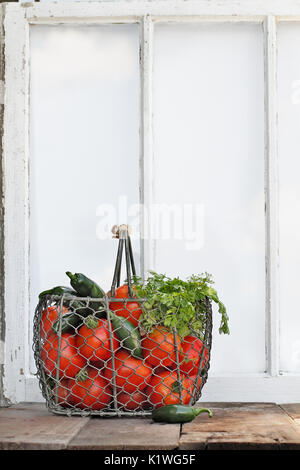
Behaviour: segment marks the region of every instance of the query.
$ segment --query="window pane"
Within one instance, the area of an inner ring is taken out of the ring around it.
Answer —
[[[255,373],[265,371],[265,313],[264,250],[264,115],[263,38],[261,25],[229,24],[184,25],[159,25],[155,27],[154,84],[154,118],[155,202],[159,204],[188,204],[199,205],[199,222],[203,211],[203,243],[199,240],[200,245],[188,243],[177,233],[178,240],[158,240],[156,244],[156,270],[175,276],[185,276],[206,271],[213,274],[217,289],[228,310],[231,332],[230,337],[218,335],[219,317],[215,308],[211,373]]]
[[[299,219],[300,205],[300,193],[299,178],[300,166],[299,157],[300,145],[299,134],[300,112],[300,59],[299,55],[300,39],[300,24],[283,24],[278,26],[278,110],[279,140],[278,144],[279,156],[279,186],[280,247],[280,367],[283,372],[300,372],[300,319],[298,303],[300,261],[300,223]]]
[[[137,25],[73,26],[32,26],[31,31],[31,165],[30,172],[31,212],[30,216],[31,232],[30,262],[31,266],[31,311],[33,313],[39,291],[58,285],[69,285],[66,270],[84,273],[108,290],[111,282],[118,242],[111,239],[100,240],[97,234],[103,234],[101,210],[115,209],[115,217],[107,223],[127,223],[118,213],[119,196],[126,195],[128,205],[139,202],[139,85],[139,33]],[[139,243],[134,242],[135,262],[139,263]]]

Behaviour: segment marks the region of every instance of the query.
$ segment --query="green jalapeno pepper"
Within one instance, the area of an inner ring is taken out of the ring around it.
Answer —
[[[58,296],[66,294],[64,295],[68,296],[66,295],[76,296],[77,294],[77,292],[73,289],[69,287],[63,286],[56,286],[51,289],[47,290],[44,291],[39,294],[39,299],[46,295],[58,295]]]
[[[207,412],[209,415],[209,417],[212,417],[212,411],[206,408],[195,408],[191,406],[179,405],[168,405],[158,408],[154,409],[152,412],[152,417],[153,421],[157,422],[178,423],[186,423],[191,421],[202,412]]]
[[[79,296],[84,297],[89,297],[102,299],[105,295],[105,293],[98,284],[87,277],[81,273],[77,273],[73,274],[68,271],[66,273],[70,280],[71,285],[75,290]],[[89,307],[95,311],[103,310],[103,304],[99,299],[99,302],[95,301],[89,303]]]
[[[124,347],[130,350],[132,355],[140,359],[143,359],[141,344],[141,339],[140,334],[137,328],[129,321],[123,317],[117,315],[113,312],[109,310],[109,313],[114,332],[121,342]]]

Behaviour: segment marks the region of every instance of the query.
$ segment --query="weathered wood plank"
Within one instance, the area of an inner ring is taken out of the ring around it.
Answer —
[[[102,419],[92,418],[89,422],[76,436],[68,445],[68,449],[89,450],[98,450],[102,449],[109,450],[168,450],[177,448],[179,443],[180,433],[180,425],[163,424],[153,423],[151,419],[147,418],[120,418]]]
[[[300,449],[300,427],[294,422],[300,417],[300,404],[278,405],[270,403],[199,403],[198,406],[204,406],[212,409],[213,415],[212,420],[205,414],[200,414],[193,422],[183,425],[180,437],[180,425],[154,423],[150,418],[115,418],[109,419],[69,417],[54,415],[49,412],[44,404],[38,403],[21,403],[12,407],[0,409],[0,449],[78,449],[95,450],[99,449],[112,450],[169,450],[178,448],[182,450],[239,449]]]
[[[79,430],[87,424],[90,418],[60,416],[54,415],[49,412],[44,404],[22,404],[7,408],[0,408],[0,450],[28,449],[36,450],[41,449],[64,449],[72,438],[76,435]]]
[[[300,425],[300,403],[290,403],[288,404],[281,404],[280,407],[293,419],[295,424]]]
[[[295,425],[293,421],[278,405],[270,403],[202,403],[197,405],[211,408],[213,412],[213,418],[211,419],[206,415],[202,414],[190,423],[183,425],[179,446],[181,450],[194,449],[251,449],[255,448],[266,449],[300,449],[300,429]]]

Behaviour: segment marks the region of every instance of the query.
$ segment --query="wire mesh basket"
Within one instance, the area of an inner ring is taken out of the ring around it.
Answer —
[[[114,278],[110,292],[100,298],[81,297],[68,294],[58,295],[46,295],[41,298],[36,308],[34,319],[33,347],[40,387],[48,408],[54,413],[68,415],[94,415],[106,417],[119,416],[149,416],[152,409],[168,404],[193,404],[200,398],[202,389],[207,379],[210,362],[212,331],[212,310],[210,300],[205,298],[199,310],[203,327],[201,333],[192,330],[184,339],[178,335],[175,329],[171,329],[160,323],[155,324],[151,331],[145,331],[139,321],[145,313],[144,303],[148,300],[133,296],[130,269],[135,275],[135,271],[129,235],[125,234],[120,240]],[[127,284],[119,288],[122,251],[125,242],[125,248],[127,275]]]

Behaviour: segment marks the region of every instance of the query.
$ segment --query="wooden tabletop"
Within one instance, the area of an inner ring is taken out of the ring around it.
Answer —
[[[115,450],[170,450],[255,449],[295,449],[300,450],[300,404],[286,404],[278,405],[271,403],[199,403],[198,406],[211,408],[214,416],[210,419],[206,413],[201,414],[193,421],[182,426],[175,424],[161,424],[155,423],[149,418],[103,418],[71,417],[54,415],[47,410],[45,405],[40,403],[21,403],[12,407],[0,409],[0,449],[52,449]]]

